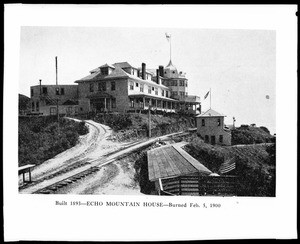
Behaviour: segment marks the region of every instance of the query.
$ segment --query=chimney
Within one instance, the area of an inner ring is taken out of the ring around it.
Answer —
[[[140,77],[140,70],[138,68],[137,73],[137,77],[141,78]]]
[[[146,78],[146,64],[144,63],[142,63],[142,79],[145,80]]]
[[[159,67],[159,73],[161,77],[164,77],[164,68],[161,64]]]
[[[160,80],[159,75],[160,77],[159,70],[160,69],[156,69],[156,83],[159,84],[160,84]]]
[[[43,80],[39,79],[39,83],[40,91],[40,96],[42,94],[42,90],[41,83],[42,81]]]

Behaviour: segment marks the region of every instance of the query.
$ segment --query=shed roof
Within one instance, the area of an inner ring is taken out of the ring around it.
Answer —
[[[210,175],[212,172],[177,145],[175,144],[161,147],[151,150],[147,152],[149,180],[152,181],[158,180],[160,178],[169,178],[176,177],[182,175],[187,175],[195,173],[200,173]]]
[[[219,113],[212,109],[210,109],[205,112],[195,117],[225,117],[225,115]]]

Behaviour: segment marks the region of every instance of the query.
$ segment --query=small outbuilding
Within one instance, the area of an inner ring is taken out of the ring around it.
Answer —
[[[197,129],[197,134],[201,136],[204,140],[206,143],[224,145],[231,145],[231,133],[229,129],[225,129],[224,123],[224,119],[225,115],[223,115],[217,112],[212,109],[210,109],[205,112],[197,116],[196,115]]]

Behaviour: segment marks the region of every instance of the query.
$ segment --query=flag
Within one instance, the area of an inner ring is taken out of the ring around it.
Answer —
[[[165,33],[167,40],[170,41],[171,35],[172,34]]]
[[[229,172],[235,169],[236,165],[235,162],[235,158],[230,158],[232,159],[227,160],[220,166],[219,171],[222,174],[224,174]]]
[[[206,95],[205,94],[204,99],[206,99],[209,94],[209,90]]]

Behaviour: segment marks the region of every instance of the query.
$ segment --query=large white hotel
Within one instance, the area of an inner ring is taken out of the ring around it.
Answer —
[[[155,69],[147,69],[144,62],[140,68],[134,67],[127,62],[123,62],[111,64],[105,64],[90,71],[90,75],[75,81],[76,85],[43,85],[40,80],[40,85],[31,86],[31,113],[43,115],[56,115],[59,108],[59,114],[67,114],[65,115],[80,114],[90,112],[138,112],[150,109],[158,113],[163,112],[183,112],[193,114],[199,114],[201,111],[200,97],[194,96],[188,94],[188,80],[183,72],[178,70],[170,61],[166,67],[160,66]]]

